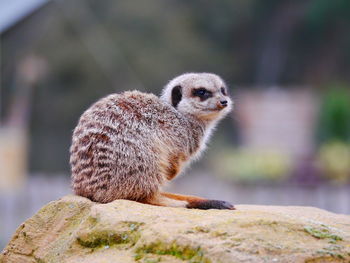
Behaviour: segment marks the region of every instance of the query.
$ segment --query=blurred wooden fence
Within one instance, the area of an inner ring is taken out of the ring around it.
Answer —
[[[230,201],[235,204],[255,204],[278,205],[294,205],[313,206],[325,209],[337,213],[350,214],[350,186],[346,185],[342,186],[322,185],[310,187],[291,185],[249,185],[243,186],[224,181],[214,177],[202,174],[193,174],[190,176],[184,176],[179,178],[167,190],[175,192],[202,196],[214,199],[220,199]],[[17,227],[25,220],[35,214],[42,206],[67,194],[71,193],[68,176],[59,176],[51,177],[36,175],[38,176],[30,176],[26,185],[20,192],[8,194],[0,193],[0,250],[4,247]]]

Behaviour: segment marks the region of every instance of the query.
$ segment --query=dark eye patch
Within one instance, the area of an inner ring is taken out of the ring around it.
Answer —
[[[208,89],[203,88],[199,88],[197,89],[193,89],[193,93],[192,91],[193,96],[198,97],[199,97],[201,101],[203,101],[213,96],[212,92],[207,90]]]
[[[172,90],[171,96],[172,104],[176,109],[177,107],[177,106],[181,100],[182,98],[182,88],[179,84],[178,86],[175,86]]]
[[[224,87],[220,87],[222,88],[220,89],[222,94],[225,96],[227,95],[226,89]]]

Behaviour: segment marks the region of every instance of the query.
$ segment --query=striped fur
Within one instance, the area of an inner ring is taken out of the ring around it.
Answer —
[[[113,94],[99,100],[83,113],[74,131],[70,151],[70,160],[72,176],[72,186],[75,193],[97,202],[106,203],[118,199],[126,199],[162,205],[184,206],[185,201],[170,200],[154,201],[164,197],[160,193],[161,185],[177,176],[185,165],[202,151],[216,122],[229,112],[231,105],[231,100],[227,97],[230,103],[224,110],[217,108],[217,100],[223,97],[219,89],[225,84],[217,75],[205,73],[189,73],[172,80],[165,88],[161,97],[137,91],[129,91],[119,94]],[[199,85],[204,86],[216,94],[210,101],[203,102],[192,96],[190,90]],[[175,109],[171,104],[171,89],[177,85],[182,85],[182,98]],[[201,108],[211,108],[207,115]],[[191,113],[190,106],[195,110]]]

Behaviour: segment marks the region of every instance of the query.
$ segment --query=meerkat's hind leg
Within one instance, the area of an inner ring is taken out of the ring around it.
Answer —
[[[185,208],[189,208],[204,209],[204,210],[211,209],[226,209],[233,210],[236,208],[230,203],[225,201],[217,200],[206,199],[204,198],[193,196],[182,195],[164,192],[160,194],[165,198],[178,201],[186,202]]]
[[[179,200],[167,197],[161,193],[157,193],[151,198],[146,199],[139,202],[141,202],[147,204],[155,205],[159,206],[174,207],[181,207],[186,208],[188,204],[188,202],[184,200]]]

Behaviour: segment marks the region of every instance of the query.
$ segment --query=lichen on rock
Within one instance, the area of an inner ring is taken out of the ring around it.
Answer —
[[[168,262],[215,263],[244,262],[350,262],[350,216],[334,214],[320,209],[308,207],[284,207],[237,205],[237,210],[202,210],[153,206],[125,200],[119,200],[106,204],[98,204],[77,196],[67,196],[45,206],[35,215],[20,226],[0,256],[0,263],[25,262],[31,263],[118,262],[128,263],[135,262],[143,263]]]

